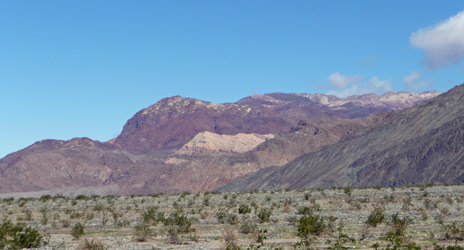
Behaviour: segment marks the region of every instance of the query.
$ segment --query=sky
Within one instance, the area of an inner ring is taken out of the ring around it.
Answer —
[[[39,140],[84,137],[105,141],[118,135],[126,121],[138,111],[166,97],[177,95],[201,99],[215,103],[233,102],[250,95],[274,92],[297,93],[323,93],[344,96],[367,93],[381,94],[388,91],[407,91],[418,92],[433,90],[443,92],[464,81],[464,1],[370,1],[364,0],[342,1],[274,1],[270,0],[198,1],[106,1],[100,0],[72,1],[25,0],[9,1],[0,0],[0,157],[21,149]]]

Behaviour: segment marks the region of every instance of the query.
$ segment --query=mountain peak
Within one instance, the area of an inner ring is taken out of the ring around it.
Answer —
[[[144,109],[142,112],[143,115],[171,110],[175,110],[180,112],[184,112],[189,109],[194,109],[199,107],[197,106],[206,106],[215,105],[201,100],[190,98],[185,98],[180,95],[164,98],[152,105]]]

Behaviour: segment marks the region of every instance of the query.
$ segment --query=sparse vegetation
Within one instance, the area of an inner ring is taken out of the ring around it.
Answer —
[[[79,239],[83,234],[84,236],[84,225],[79,222],[75,224],[74,225],[72,229],[71,234],[75,239]]]
[[[373,212],[369,215],[367,219],[366,224],[372,227],[375,227],[380,224],[383,223],[385,218],[384,211],[383,209],[376,207]]]
[[[257,216],[259,219],[260,223],[264,223],[269,222],[272,215],[272,210],[269,208],[261,208],[257,214]]]
[[[12,249],[37,248],[45,245],[48,243],[42,235],[36,230],[26,225],[21,223],[15,224],[9,221],[4,221],[0,226],[0,249]]]
[[[419,249],[450,250],[462,249],[464,238],[464,217],[462,210],[464,203],[464,186],[448,186],[445,193],[440,187],[407,187],[364,189],[351,189],[348,196],[346,189],[322,189],[316,190],[233,193],[221,193],[137,196],[127,197],[82,196],[73,199],[57,196],[21,199],[1,199],[0,204],[1,218],[11,219],[1,228],[13,228],[18,225],[29,235],[21,240],[37,247],[44,246],[49,240],[48,249],[190,249],[196,247],[206,249],[290,249],[294,247],[304,249]],[[22,249],[13,246],[13,239],[20,236],[2,229],[2,249]],[[45,216],[48,221],[44,223]]]
[[[134,228],[134,236],[136,241],[143,242],[147,241],[147,239],[153,235],[153,232],[149,225],[145,223],[138,223]]]

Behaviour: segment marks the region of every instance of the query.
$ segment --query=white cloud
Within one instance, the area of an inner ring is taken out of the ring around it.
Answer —
[[[418,81],[421,75],[420,74],[420,73],[413,71],[408,75],[403,78],[403,82],[405,85],[407,89],[412,90],[416,92],[421,90],[428,86],[430,83],[430,81],[426,81],[422,80],[423,81]]]
[[[425,62],[429,68],[436,68],[450,64],[456,64],[460,62],[464,59],[464,10],[455,16],[451,17],[447,20],[434,26],[421,29],[418,31],[411,34],[410,39],[410,43],[414,46],[425,50]]]
[[[337,73],[333,74],[329,76],[329,80],[332,84],[333,87],[337,88],[337,90],[333,90],[328,92],[328,94],[335,95],[341,97],[345,97],[353,95],[358,95],[370,93],[381,94],[392,90],[392,85],[390,79],[385,80],[381,80],[376,76],[372,77],[369,81],[364,81],[365,77],[356,74],[356,81],[352,81],[348,84],[343,84],[344,88],[336,86],[342,86],[341,84],[337,85],[333,84],[333,76],[336,75],[341,79],[345,79],[346,77],[337,72]],[[348,77],[349,79],[353,79],[352,77]]]
[[[332,87],[339,89],[342,89],[354,84],[356,84],[364,80],[364,77],[360,76],[362,75],[345,76],[339,73],[340,72],[335,72],[337,73],[331,74],[328,78],[329,82],[331,83]]]
[[[414,71],[412,72],[408,75],[403,78],[403,83],[405,83],[405,84],[413,82],[417,80],[420,76],[420,74]]]

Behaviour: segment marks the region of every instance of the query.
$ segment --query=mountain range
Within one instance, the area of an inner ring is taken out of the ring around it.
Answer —
[[[249,96],[234,103],[214,104],[199,100],[177,96],[166,98],[138,112],[128,120],[119,136],[107,142],[94,141],[88,138],[75,138],[67,141],[57,140],[44,140],[9,155],[0,160],[0,193],[47,191],[62,192],[78,189],[83,192],[113,194],[131,194],[197,192],[211,191],[225,184],[231,183],[220,189],[226,191],[256,188],[265,188],[346,185],[390,185],[399,184],[402,180],[391,178],[386,174],[374,176],[384,166],[392,172],[396,165],[405,161],[403,157],[390,164],[391,155],[405,154],[415,158],[424,151],[413,149],[412,145],[423,143],[434,146],[440,134],[452,134],[453,123],[448,125],[450,131],[431,134],[424,134],[458,117],[459,112],[447,112],[444,108],[428,110],[443,112],[440,122],[434,121],[426,111],[416,114],[420,110],[431,105],[441,98],[438,92],[426,92],[418,94],[403,92],[390,92],[380,96],[369,94],[344,98],[320,94],[292,94],[276,93]],[[438,156],[431,164],[432,168],[443,163]],[[440,181],[450,177],[446,175],[429,180]],[[340,150],[344,154],[332,155],[332,150]],[[383,151],[391,150],[388,156],[380,156]],[[292,175],[284,171],[295,168]],[[351,164],[350,170],[344,170],[347,163]],[[321,169],[333,169],[328,172],[321,172]],[[357,138],[366,138],[367,142]],[[315,168],[322,174],[316,174]],[[296,184],[296,175],[300,181]],[[456,105],[449,108],[457,109]]]
[[[381,123],[362,134],[322,148],[316,152],[303,155],[280,168],[272,167],[261,170],[218,189],[222,191],[238,191],[256,189],[298,189],[320,187],[357,187],[410,185],[447,183],[456,184],[464,182],[464,85],[460,85],[437,97],[407,109],[391,113]]]

